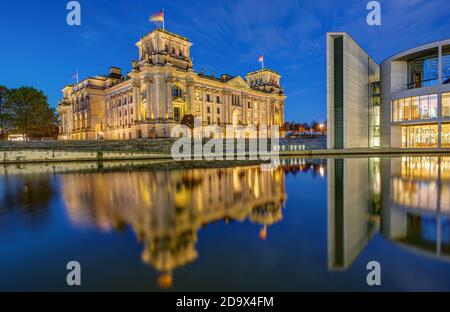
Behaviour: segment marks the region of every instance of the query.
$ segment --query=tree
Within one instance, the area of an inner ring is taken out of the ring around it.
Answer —
[[[4,86],[0,85],[0,140],[3,139],[7,132],[7,115],[5,110],[5,106],[7,101],[8,95],[9,90]]]
[[[47,97],[45,96],[43,92],[31,87],[23,87],[10,90],[4,109],[7,111],[8,120],[11,124],[13,131],[23,134],[28,138],[56,137],[58,130],[58,121],[55,109],[49,106]]]
[[[195,117],[191,114],[188,114],[184,115],[180,123],[183,125],[187,126],[191,131],[191,136],[192,134],[192,132],[195,126]]]

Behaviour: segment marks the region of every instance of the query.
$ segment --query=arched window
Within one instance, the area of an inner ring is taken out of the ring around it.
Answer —
[[[174,85],[172,91],[172,95],[174,99],[178,98],[182,98],[183,96],[183,90],[181,88],[176,85]]]
[[[172,54],[175,55],[176,55],[176,52],[175,47],[172,47]]]

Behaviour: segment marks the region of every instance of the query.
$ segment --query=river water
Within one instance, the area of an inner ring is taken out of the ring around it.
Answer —
[[[41,291],[308,291],[450,291],[450,157],[439,156],[425,157],[369,158],[321,159],[287,158],[274,171],[262,171],[258,165],[202,169],[158,169],[119,163],[104,165],[82,163],[42,167],[37,165],[3,167],[0,172],[0,291]],[[66,282],[67,264],[75,260],[81,265],[81,287],[69,287]],[[366,279],[368,273],[367,264],[373,261],[379,262],[381,286],[368,286]]]

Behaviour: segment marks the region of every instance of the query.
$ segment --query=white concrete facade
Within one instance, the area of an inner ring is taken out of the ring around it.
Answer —
[[[327,33],[327,94],[328,148],[333,149],[364,148],[378,147],[385,148],[450,148],[450,64],[450,39],[423,45],[397,54],[385,60],[379,65],[345,32]],[[380,90],[376,95],[371,88]],[[373,120],[377,120],[377,126],[373,127]]]
[[[369,132],[369,84],[378,81],[380,72],[379,67],[373,59],[346,33],[327,33],[327,110],[328,132],[328,148],[365,148],[370,147]],[[337,38],[342,38],[343,47],[342,56],[342,88],[343,100],[342,107],[343,111],[342,120],[336,117],[336,95],[338,90],[335,90],[338,77],[335,77],[336,66],[340,66],[335,61],[335,44]],[[343,130],[341,147],[336,132],[336,127],[339,127],[338,123],[342,123]]]

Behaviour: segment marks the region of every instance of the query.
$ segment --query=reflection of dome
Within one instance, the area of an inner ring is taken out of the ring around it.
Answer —
[[[160,288],[164,289],[168,289],[168,288],[172,287],[173,283],[173,278],[171,273],[169,272],[167,273],[163,273],[158,279],[158,283],[160,287]]]
[[[282,219],[282,208],[286,199],[283,170],[269,171],[261,171],[259,165],[248,167],[212,168],[204,169],[188,169],[168,171],[117,173],[106,173],[87,175],[78,175],[76,180],[70,175],[63,176],[63,189],[67,207],[71,212],[71,218],[77,220],[78,216],[85,216],[91,222],[108,229],[121,230],[130,227],[135,233],[138,242],[143,244],[142,260],[159,272],[158,284],[163,288],[171,287],[173,283],[172,271],[193,261],[197,258],[196,246],[197,234],[201,227],[215,222],[235,220],[242,222],[246,220],[259,225],[272,225]],[[259,233],[260,240],[267,239],[267,228],[263,228]],[[93,189],[109,191],[92,192]]]
[[[267,236],[267,227],[265,226],[260,230],[259,235],[260,239],[262,240],[266,240]]]
[[[159,271],[172,271],[176,268],[191,262],[197,258],[197,253],[195,249],[196,235],[191,231],[182,233],[177,237],[169,236],[161,237],[157,237],[147,241],[147,244],[142,256],[143,261],[154,266]]]
[[[265,225],[271,225],[282,220],[282,204],[272,203],[274,202],[270,202],[265,204],[259,205],[253,208],[251,213],[249,217],[252,222]]]

